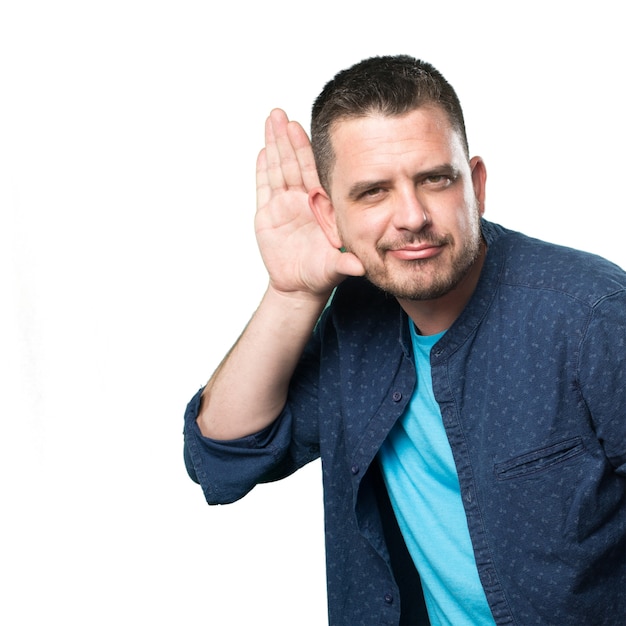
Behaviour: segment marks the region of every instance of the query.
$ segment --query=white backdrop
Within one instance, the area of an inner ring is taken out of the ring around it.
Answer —
[[[0,622],[4,624],[101,624],[322,625],[326,619],[320,468],[317,462],[281,483],[256,488],[244,501],[225,507],[207,507],[200,489],[187,478],[182,461],[182,416],[187,401],[207,379],[254,310],[266,284],[253,233],[254,168],[268,111],[278,105],[308,127],[309,107],[322,86],[337,71],[371,54],[408,53],[432,62],[455,85],[465,109],[471,151],[484,157],[488,168],[487,218],[542,238],[597,252],[626,267],[623,224],[624,139],[623,34],[615,3],[544,0],[519,3],[323,0],[299,5],[283,0],[231,5],[185,0],[91,2],[6,0],[0,6]]]

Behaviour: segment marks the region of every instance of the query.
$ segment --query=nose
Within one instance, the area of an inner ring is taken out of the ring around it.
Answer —
[[[428,213],[424,205],[417,196],[415,188],[411,187],[404,190],[398,195],[396,205],[394,208],[393,224],[399,230],[409,230],[413,232],[418,232],[423,229],[429,221]]]

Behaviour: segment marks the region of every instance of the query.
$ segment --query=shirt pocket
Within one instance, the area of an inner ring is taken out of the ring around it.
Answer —
[[[554,466],[579,456],[586,450],[581,437],[573,437],[518,456],[509,460],[495,464],[494,468],[497,479],[506,480],[527,476],[548,470]]]

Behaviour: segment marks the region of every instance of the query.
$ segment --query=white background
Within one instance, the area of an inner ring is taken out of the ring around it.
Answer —
[[[626,266],[623,226],[624,151],[623,30],[615,2],[535,1],[522,2],[349,1],[217,3],[179,0],[40,1],[11,0],[0,3],[0,622],[4,624],[101,624],[322,625],[326,619],[320,468],[316,462],[282,483],[256,488],[244,501],[225,507],[207,507],[199,487],[187,479],[182,460],[182,418],[186,402],[207,379],[252,313],[266,284],[253,233],[255,156],[262,145],[264,120],[271,107],[280,106],[308,128],[309,107],[322,86],[336,72],[369,55],[407,53],[432,62],[455,86],[465,109],[471,152],[485,157],[488,169],[487,218],[542,238],[599,253]]]

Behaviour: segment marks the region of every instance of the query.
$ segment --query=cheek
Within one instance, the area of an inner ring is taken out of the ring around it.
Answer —
[[[367,257],[371,255],[376,248],[378,243],[385,238],[385,232],[384,227],[370,220],[361,219],[345,223],[341,225],[341,237],[345,244],[360,257]]]
[[[352,244],[358,242],[362,239],[363,221],[359,216],[351,215],[344,212],[338,214],[336,220],[337,230],[341,238],[344,243],[350,242]]]
[[[476,216],[476,215],[480,216],[480,204],[476,196],[474,188],[472,185],[467,185],[465,190],[464,197],[465,206],[468,207],[468,211],[471,215],[471,221],[473,222]]]
[[[459,197],[456,212],[458,228],[463,232],[471,232],[475,230],[476,226],[479,222],[480,215],[478,202],[473,192],[473,188],[469,185],[464,191],[464,193]]]
[[[472,205],[466,208],[462,225],[465,240],[469,242],[475,242],[479,240],[481,236],[480,223],[480,212],[475,198]]]

